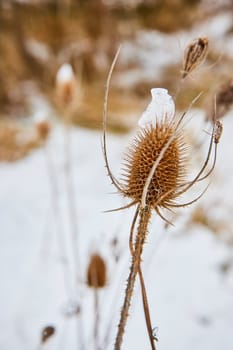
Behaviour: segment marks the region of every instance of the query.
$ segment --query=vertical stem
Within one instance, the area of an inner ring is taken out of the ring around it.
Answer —
[[[95,306],[94,304],[95,313],[94,330],[94,345],[96,350],[100,349],[99,348],[99,301],[98,288],[95,288],[94,293],[94,299]]]
[[[114,350],[120,350],[122,343],[130,307],[136,278],[138,272],[140,267],[141,257],[142,252],[145,241],[148,226],[151,213],[151,209],[147,206],[140,210],[139,214],[140,214],[139,222],[134,249],[130,270],[129,276],[127,282],[127,284],[123,306],[121,312],[120,321],[118,327],[118,331],[115,342]]]
[[[150,311],[148,301],[144,279],[141,267],[141,264],[139,264],[139,269],[138,273],[139,273],[140,282],[142,297],[144,312],[146,322],[147,330],[151,345],[152,350],[156,350],[156,349],[152,333],[152,326],[151,322]],[[139,206],[138,204],[132,223],[130,233],[129,246],[132,257],[134,253],[133,241],[133,238],[134,230],[137,219],[139,212]]]
[[[141,289],[142,297],[144,312],[146,323],[148,335],[150,340],[151,348],[152,350],[156,350],[156,349],[152,333],[153,332],[152,327],[151,321],[150,312],[148,301],[145,284],[144,281],[143,272],[142,274],[141,266],[139,266],[139,274]]]
[[[56,233],[60,255],[61,261],[64,267],[64,284],[67,289],[67,293],[69,296],[71,289],[70,282],[68,277],[71,273],[69,264],[68,263],[65,240],[64,239],[64,226],[62,221],[62,217],[59,205],[59,192],[57,179],[56,174],[56,170],[55,170],[46,144],[44,147],[44,152],[47,170],[48,175],[49,179],[49,184],[51,192],[51,201],[53,214]]]
[[[65,123],[66,121],[65,140],[64,150],[65,152],[65,163],[64,167],[67,192],[68,204],[68,213],[70,222],[71,234],[71,246],[73,258],[74,270],[74,282],[76,288],[76,282],[79,274],[80,268],[80,264],[78,244],[78,235],[77,212],[75,194],[75,188],[73,180],[72,167],[72,150],[71,127],[71,115],[69,110],[67,110]],[[77,319],[77,331],[78,337],[77,341],[78,345],[78,349],[84,349],[84,345],[83,334],[81,331],[83,323],[82,314],[82,308]]]
[[[70,122],[68,121],[66,126],[65,143],[65,168],[64,166],[66,181],[68,204],[69,208],[68,209],[70,221],[71,229],[71,241],[73,252],[73,258],[75,273],[76,273],[77,268],[79,261],[77,242],[78,235],[77,214],[75,196],[75,190],[73,181],[72,170],[72,160],[71,153],[72,155],[71,141]]]

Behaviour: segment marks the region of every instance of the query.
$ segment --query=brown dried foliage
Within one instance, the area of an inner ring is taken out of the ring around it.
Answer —
[[[66,106],[73,102],[76,92],[76,85],[75,80],[70,80],[70,81],[59,83],[57,87],[57,93],[58,103],[62,105],[62,106]]]
[[[46,125],[46,133],[45,130],[45,125],[38,125],[30,127],[20,127],[10,123],[1,123],[0,134],[0,161],[12,162],[20,159],[26,156],[33,150],[43,145],[49,135],[49,131]]]
[[[51,128],[51,127],[48,121],[44,120],[45,121],[41,121],[36,124],[38,125],[36,125],[39,136],[40,137],[42,141],[46,140],[49,135]]]
[[[230,109],[233,105],[233,79],[230,79],[226,84],[222,85],[216,95],[216,117],[219,118],[223,117]]]
[[[92,288],[102,288],[106,286],[107,280],[106,264],[102,257],[98,254],[93,254],[90,259],[89,264],[87,270],[87,285]]]

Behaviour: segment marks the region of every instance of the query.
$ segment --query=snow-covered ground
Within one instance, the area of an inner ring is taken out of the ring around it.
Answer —
[[[103,213],[104,210],[116,208],[128,203],[117,195],[106,174],[101,146],[101,132],[75,128],[71,130],[71,149],[72,181],[66,181],[65,132],[63,125],[55,125],[46,148],[38,150],[23,160],[9,164],[0,163],[0,276],[1,280],[0,297],[0,350],[55,350],[93,350],[93,293],[86,285],[86,267],[91,253],[98,252],[106,259],[108,270],[108,284],[100,293],[101,308],[99,325],[101,339],[108,338],[101,350],[112,349],[130,261],[128,245],[129,230],[134,211],[130,209],[113,213]],[[229,242],[232,238],[233,178],[232,146],[233,116],[230,112],[223,120],[224,130],[220,144],[216,169],[209,189],[196,205],[201,204],[209,218],[224,223],[222,232],[217,236],[207,227],[191,223],[189,219],[192,208],[180,210],[174,227],[166,229],[160,218],[153,216],[147,242],[143,256],[143,267],[151,311],[153,326],[159,326],[157,350],[233,350],[233,271],[223,275],[219,266],[232,254]],[[181,61],[183,49],[189,40],[200,35],[206,35],[220,48],[232,57],[232,36],[223,37],[231,27],[232,17],[229,13],[216,17],[205,25],[195,27],[191,32],[167,36],[157,32],[138,32],[133,42],[124,42],[120,58],[122,65],[131,65],[133,59],[139,63],[138,68],[123,74],[118,73],[114,78],[117,83],[129,86],[137,81],[149,79],[158,79],[164,66]],[[139,285],[137,283],[122,350],[150,349],[144,320]],[[131,135],[108,135],[108,152],[113,173],[119,175],[123,152]],[[41,330],[48,325],[53,325],[56,329],[55,335],[43,347],[39,346]],[[76,205],[76,214],[71,223],[67,188],[70,184],[72,196]],[[78,256],[73,257],[72,223],[78,227]],[[198,135],[203,128],[197,112],[190,125],[196,130],[192,136]],[[41,100],[35,107],[35,114],[43,108]],[[118,237],[118,245],[114,248],[111,241]],[[119,263],[114,262],[115,254],[119,254]],[[81,316],[74,311],[81,306]]]
[[[65,131],[62,126],[56,125],[45,150],[38,150],[24,160],[11,164],[0,164],[0,213],[1,231],[0,240],[1,278],[0,349],[9,350],[15,349],[20,350],[39,349],[40,334],[43,327],[49,325],[56,326],[56,334],[44,345],[43,349],[81,349],[80,345],[83,340],[85,345],[83,349],[92,349],[93,315],[93,294],[85,285],[86,264],[91,253],[97,251],[106,259],[108,268],[108,286],[100,292],[101,310],[100,330],[102,338],[109,333],[109,343],[102,349],[112,349],[129,263],[128,238],[133,209],[112,213],[103,213],[104,210],[118,207],[125,203],[115,192],[106,175],[101,147],[101,132],[73,128],[72,133],[72,166],[77,214],[79,258],[78,268],[72,260],[72,249],[64,164],[64,149]],[[193,350],[220,349],[233,350],[232,328],[233,324],[233,284],[230,275],[226,278],[220,271],[219,266],[229,254],[229,248],[209,230],[200,226],[187,224],[189,209],[182,209],[174,228],[165,229],[159,218],[153,217],[144,256],[143,266],[151,309],[153,326],[159,326],[159,336],[158,350]],[[218,215],[231,223],[232,193],[232,138],[233,120],[230,114],[224,120],[225,128],[219,149],[219,155],[215,175],[208,191],[200,201],[207,210],[212,210],[211,203],[216,202],[221,203]],[[149,349],[138,284],[137,285],[124,342],[123,349]],[[119,174],[122,153],[129,140],[129,135],[124,136],[108,135],[108,146],[110,161],[114,174]],[[118,236],[120,259],[118,263],[114,262],[111,240]],[[82,318],[70,315],[71,308],[82,305]],[[55,197],[57,205],[57,215],[55,221],[52,206]],[[53,184],[49,180],[52,165]],[[63,258],[67,251],[69,264]],[[49,157],[50,173],[48,173],[48,155]],[[51,197],[51,188],[56,189]],[[75,271],[79,279],[74,278]]]

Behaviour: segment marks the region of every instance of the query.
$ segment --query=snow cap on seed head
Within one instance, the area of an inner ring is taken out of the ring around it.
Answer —
[[[74,79],[75,76],[74,75],[73,69],[71,65],[67,63],[65,63],[58,69],[56,77],[56,81],[57,83],[61,83],[68,82]]]
[[[168,94],[168,90],[161,88],[152,88],[151,91],[152,99],[145,111],[143,112],[141,117],[138,122],[138,125],[143,128],[148,127],[146,126],[152,125],[152,127],[156,127],[156,120],[162,120],[164,117],[173,118],[173,117],[175,113],[175,105],[172,97]]]

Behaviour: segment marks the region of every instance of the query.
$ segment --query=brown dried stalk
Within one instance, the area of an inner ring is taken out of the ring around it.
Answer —
[[[216,93],[216,104],[214,109],[213,111],[212,105],[207,112],[207,119],[213,120],[213,115],[217,119],[222,118],[233,106],[233,79],[230,79],[224,84],[220,87]]]
[[[143,273],[141,268],[141,264],[139,264],[139,274],[140,282],[142,297],[144,312],[146,322],[147,330],[151,345],[152,350],[156,350],[155,344],[154,342],[152,325],[151,320],[149,307],[145,284],[144,281]],[[133,237],[135,225],[138,217],[139,211],[139,206],[138,204],[133,220],[130,232],[129,245],[131,256],[135,255],[134,254]]]
[[[132,259],[129,276],[127,282],[127,287],[126,287],[124,303],[122,307],[121,315],[120,320],[118,327],[118,331],[115,343],[114,350],[120,350],[123,339],[124,332],[127,320],[132,297],[133,293],[134,286],[137,274],[139,270],[141,261],[141,256],[146,237],[149,221],[151,214],[151,208],[146,207],[140,211],[139,216],[139,223]]]

